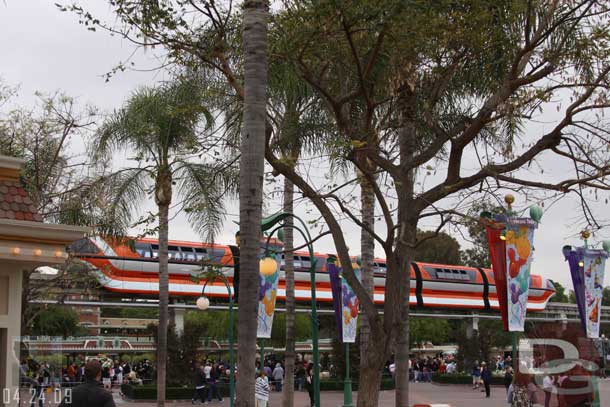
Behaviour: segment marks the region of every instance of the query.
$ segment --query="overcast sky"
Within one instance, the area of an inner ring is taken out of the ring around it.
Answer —
[[[76,98],[82,104],[90,103],[106,111],[119,107],[132,90],[140,85],[149,85],[167,78],[163,72],[138,72],[130,71],[117,74],[107,83],[103,76],[119,62],[124,61],[134,52],[133,46],[128,42],[101,32],[89,32],[79,25],[74,15],[59,12],[53,4],[57,1],[31,0],[4,0],[0,5],[0,76],[8,85],[20,85],[20,93],[13,103],[30,107],[35,103],[34,91],[51,92],[60,90]],[[566,244],[579,245],[580,241],[575,237],[578,227],[574,217],[578,212],[578,202],[573,199],[567,199],[547,209],[535,239],[536,250],[532,272],[558,281],[571,288],[568,268],[561,255],[561,247]],[[197,235],[190,230],[184,218],[178,214],[170,224],[170,238],[185,240],[198,240]],[[229,216],[219,242],[232,243],[237,227],[233,222],[237,220],[237,205],[231,202],[228,208]],[[359,229],[343,223],[346,228],[346,237],[353,254],[359,253]],[[138,52],[133,59],[139,68],[151,68],[157,64],[153,54]],[[561,175],[566,171],[563,163],[547,160],[543,162],[546,170]],[[323,238],[315,244],[317,252],[334,252],[331,238]],[[104,1],[85,1],[105,16],[111,18]],[[281,197],[277,196],[266,204],[266,211],[270,213],[279,208]],[[307,205],[301,202],[298,206],[298,213],[308,219],[316,216],[307,212]],[[608,206],[597,206],[595,210],[600,218],[608,217]],[[71,145],[75,151],[82,151],[82,144],[77,140]],[[523,197],[517,197],[517,206],[523,208],[526,204]],[[539,129],[527,129],[534,133],[546,125],[541,122]],[[433,177],[426,182],[434,181]]]

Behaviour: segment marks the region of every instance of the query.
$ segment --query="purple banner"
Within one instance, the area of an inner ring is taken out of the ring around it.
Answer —
[[[582,327],[585,332],[586,330],[584,296],[584,275],[580,271],[579,263],[581,259],[581,254],[577,251],[572,250],[570,246],[566,246],[563,251],[565,258],[568,262],[569,266],[579,313]]]
[[[569,245],[563,248],[564,255],[569,264],[582,328],[588,338],[599,338],[599,333],[603,287],[605,261],[608,256],[608,252],[601,250],[594,250],[581,247],[581,248],[572,249]]]
[[[332,294],[333,300],[333,306],[335,318],[335,321],[338,333],[338,337],[341,342],[343,339],[342,335],[343,331],[342,326],[342,284],[340,274],[340,270],[335,263],[327,263],[327,270],[329,274]]]

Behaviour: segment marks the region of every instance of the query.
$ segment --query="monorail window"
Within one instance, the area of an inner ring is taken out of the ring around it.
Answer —
[[[151,258],[152,256],[151,249],[151,245],[147,243],[136,242],[135,245],[136,252],[137,252],[139,256],[146,258]]]
[[[207,257],[207,250],[204,248],[194,248],[196,257],[196,261],[200,262],[206,259]]]
[[[387,267],[385,263],[380,263],[374,262],[373,267],[374,265],[374,270],[375,272],[386,273],[387,271]]]
[[[217,262],[221,262],[221,261],[225,254],[225,250],[223,249],[221,249],[213,248],[208,251],[211,252],[210,259],[210,261],[215,263]]]
[[[180,247],[180,249],[182,253],[182,259],[186,261],[196,262],[196,255],[194,251],[194,248],[190,247]]]
[[[467,271],[463,270],[452,269],[448,269],[434,268],[436,277],[440,279],[457,280],[469,281],[470,277]],[[430,269],[426,270],[430,273]]]
[[[154,258],[158,258],[159,256],[159,248],[158,244],[151,244],[152,253],[152,257]]]
[[[182,255],[178,246],[168,246],[168,257],[169,259],[180,260],[182,259]]]

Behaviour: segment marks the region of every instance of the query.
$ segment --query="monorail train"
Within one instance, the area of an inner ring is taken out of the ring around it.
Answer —
[[[77,240],[70,248],[71,254],[89,264],[104,289],[121,294],[135,294],[144,297],[158,296],[159,285],[158,272],[158,241],[153,239],[137,239],[134,244],[115,243],[99,238]],[[414,306],[445,308],[484,309],[499,309],[493,273],[490,269],[412,262],[411,270],[410,304]],[[178,241],[169,241],[169,293],[173,297],[201,296],[204,282],[195,283],[190,276],[201,271],[201,265],[204,261],[222,266],[232,288],[235,261],[239,249],[235,246]],[[297,251],[294,256],[295,274],[295,296],[297,301],[308,302],[311,298],[311,291],[309,270],[311,262],[308,252]],[[531,275],[528,305],[528,311],[542,311],[555,291],[552,282],[537,275]],[[326,269],[327,254],[316,253],[316,288],[317,300],[321,302],[332,302],[332,297],[329,279]],[[385,272],[385,259],[374,259],[374,301],[381,305],[384,300]],[[227,289],[221,281],[207,285],[206,296],[228,297]],[[281,270],[277,296],[280,301],[285,299],[285,287],[284,272]],[[283,271],[283,259],[280,267]]]

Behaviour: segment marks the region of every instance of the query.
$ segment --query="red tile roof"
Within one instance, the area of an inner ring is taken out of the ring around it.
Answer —
[[[0,219],[9,219],[31,221],[42,222],[42,218],[20,182],[11,180],[0,179]]]

